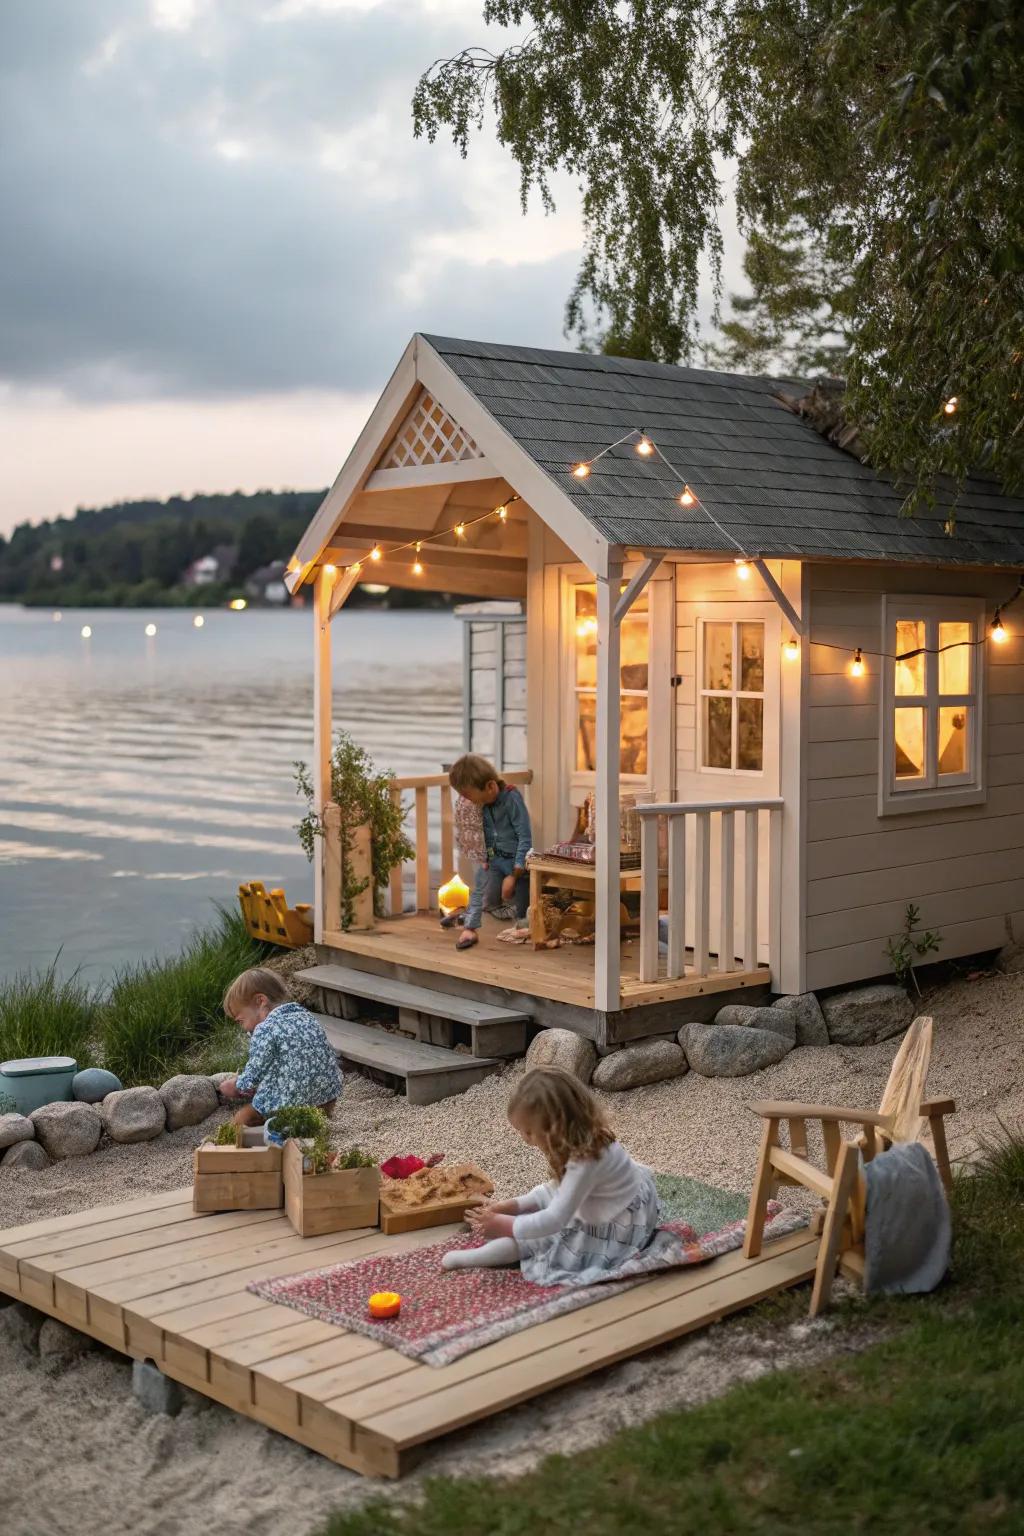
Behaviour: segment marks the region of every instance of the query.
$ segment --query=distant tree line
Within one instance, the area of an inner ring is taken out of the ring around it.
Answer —
[[[37,524],[20,523],[6,539],[0,536],[0,601],[52,607],[213,605],[244,593],[246,581],[261,567],[290,556],[325,493],[321,491],[260,491],[250,494],[239,492],[116,503]],[[187,585],[185,575],[195,561],[223,549],[235,551],[228,579],[196,587]],[[437,595],[396,591],[389,600],[400,606],[437,605]],[[367,600],[359,591],[349,601]]]

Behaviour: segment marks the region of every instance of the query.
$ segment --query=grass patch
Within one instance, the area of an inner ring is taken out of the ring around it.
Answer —
[[[822,1536],[879,1536],[1008,1536],[1024,1529],[1024,1497],[1020,1475],[1024,1443],[1024,1355],[1019,1346],[1024,1287],[1024,1135],[1004,1130],[956,1185],[953,1201],[956,1244],[951,1278],[934,1295],[853,1302],[838,1310],[894,1324],[892,1336],[858,1356],[841,1356],[813,1370],[772,1374],[691,1411],[673,1411],[577,1457],[551,1457],[522,1479],[442,1479],[429,1482],[419,1505],[375,1501],[358,1512],[334,1516],[321,1536],[570,1536],[585,1530],[588,1536],[777,1536],[800,1531]]]
[[[180,1070],[230,1070],[245,1054],[236,1029],[226,1029],[221,1000],[232,978],[264,958],[265,948],[251,938],[239,913],[219,907],[217,920],[210,927],[195,934],[176,958],[130,966],[117,974],[102,1019],[102,1051],[104,1064],[127,1084],[159,1082]],[[226,1065],[206,1065],[213,1060]]]
[[[77,973],[64,980],[57,978],[56,959],[46,971],[22,973],[0,982],[0,1060],[49,1055],[73,1056],[81,1068],[95,1061],[95,1041],[97,1030],[97,999]]]

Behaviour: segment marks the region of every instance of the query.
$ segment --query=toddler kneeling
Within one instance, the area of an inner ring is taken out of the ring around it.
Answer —
[[[317,1018],[305,1007],[290,999],[286,985],[277,973],[262,966],[246,970],[228,987],[223,1004],[225,1013],[251,1037],[248,1060],[242,1072],[221,1082],[220,1092],[226,1099],[251,1098],[233,1117],[235,1125],[259,1126],[279,1109],[291,1105],[313,1105],[331,1113],[342,1091],[343,1077],[334,1052]]]

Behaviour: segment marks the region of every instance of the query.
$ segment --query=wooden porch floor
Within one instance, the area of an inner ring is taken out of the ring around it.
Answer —
[[[496,940],[503,926],[485,917],[480,943],[468,952],[455,951],[455,934],[440,927],[436,914],[420,913],[379,920],[375,929],[368,932],[325,932],[323,941],[329,948],[391,964],[411,967],[426,974],[445,975],[474,981],[478,984],[593,1009],[594,997],[594,946],[573,945],[551,950],[535,950],[529,945],[511,945]],[[768,984],[770,977],[768,966],[697,977],[689,965],[685,977],[642,982],[636,977],[639,961],[639,938],[622,942],[622,1009]]]
[[[280,1211],[199,1215],[193,1214],[190,1188],[0,1231],[0,1289],[133,1357],[152,1360],[169,1376],[357,1472],[380,1476],[400,1476],[417,1446],[535,1395],[701,1327],[812,1276],[819,1241],[803,1231],[766,1244],[763,1256],[750,1262],[735,1252],[698,1267],[667,1272],[630,1291],[504,1339],[441,1369],[421,1365],[376,1342],[255,1297],[245,1289],[249,1281],[297,1273],[331,1263],[433,1243],[455,1229],[437,1228],[393,1238],[365,1229],[301,1240]]]

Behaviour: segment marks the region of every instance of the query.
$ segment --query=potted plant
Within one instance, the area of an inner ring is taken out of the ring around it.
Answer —
[[[268,1119],[265,1126],[265,1136],[267,1143],[283,1147],[288,1140],[297,1141],[306,1156],[305,1172],[312,1171],[308,1159],[317,1141],[326,1139],[328,1132],[328,1120],[323,1111],[315,1106],[293,1105],[276,1110]]]
[[[339,1150],[331,1147],[325,1122],[324,1130],[314,1137],[310,1147],[302,1147],[296,1139],[286,1141],[283,1153],[284,1200],[286,1213],[297,1233],[303,1237],[360,1227],[377,1226],[381,1175],[375,1159],[357,1146]]]
[[[282,1154],[280,1146],[267,1144],[261,1128],[246,1128],[228,1121],[217,1128],[216,1132],[194,1151],[193,1208],[198,1212],[275,1209],[283,1205]]]

